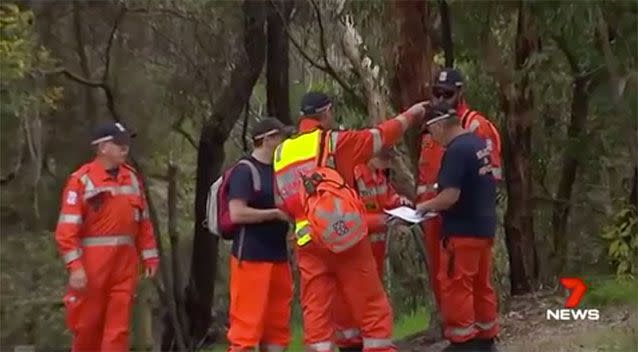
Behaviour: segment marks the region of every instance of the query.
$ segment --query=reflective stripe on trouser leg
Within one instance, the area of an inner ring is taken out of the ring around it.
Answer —
[[[361,331],[356,328],[349,328],[345,329],[341,328],[335,332],[336,344],[340,349],[342,348],[358,346],[360,347],[362,343],[361,338]],[[348,310],[347,305],[346,307],[338,307],[343,311],[341,312],[334,312],[337,314],[350,314],[342,310]],[[338,316],[335,320],[339,319],[343,320],[344,316]],[[348,316],[347,318],[352,318]]]
[[[374,350],[375,349],[379,349],[389,347],[393,347],[393,344],[391,339],[383,338],[365,338],[364,336],[363,341],[363,345],[364,351],[366,351],[370,349]]]
[[[476,318],[476,301],[475,282],[479,274],[480,261],[482,252],[481,245],[481,239],[465,237],[457,237],[453,236],[448,238],[445,243],[441,243],[440,262],[438,277],[441,283],[441,314],[444,327],[444,336],[453,343],[463,343],[475,337],[479,332],[474,325]]]
[[[283,346],[272,344],[264,344],[260,345],[260,352],[282,352],[285,350],[285,346]]]
[[[359,329],[353,328],[349,329],[337,330],[335,334],[338,339],[349,339],[360,336],[361,333]]]
[[[370,241],[361,241],[346,252],[335,255],[335,274],[346,303],[349,305],[354,319],[358,324],[364,339],[364,351],[368,339],[367,345],[381,344],[392,336],[392,310],[380,279],[371,246]],[[392,344],[386,347],[379,346],[380,351],[394,351]]]
[[[325,307],[334,307],[335,298],[337,294],[335,279],[331,273],[330,262],[336,259],[334,254],[319,246],[312,240],[308,245],[302,247],[296,246],[294,251],[299,270],[300,297],[303,320],[303,335],[305,351],[332,351],[334,334],[334,310]]]
[[[481,257],[479,262],[478,273],[474,282],[474,292],[475,326],[479,331],[477,337],[484,339],[489,339],[497,336],[499,329],[497,319],[498,315],[497,300],[496,294],[493,289],[491,280],[492,264],[492,248],[493,242],[486,239],[480,242],[481,248]]]
[[[476,322],[475,325],[479,330],[489,330],[496,326],[496,321],[492,321],[490,322]]]
[[[335,345],[330,341],[321,341],[323,342],[318,342],[305,345],[305,351],[308,352],[332,352],[335,347]]]

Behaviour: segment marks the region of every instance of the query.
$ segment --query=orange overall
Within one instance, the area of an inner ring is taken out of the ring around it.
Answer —
[[[417,184],[417,204],[435,197],[437,193],[436,182],[444,150],[441,146],[434,141],[428,133],[422,136],[421,152],[419,160],[419,170]],[[461,119],[462,126],[484,139],[491,151],[490,158],[492,169],[492,173],[497,180],[502,179],[501,164],[501,142],[498,132],[491,122],[477,112],[469,110],[465,103],[461,102],[456,108],[457,114]],[[440,267],[441,255],[440,247],[441,217],[437,217],[424,221],[423,226],[425,248],[428,258],[428,272],[437,305],[440,308],[441,298],[441,284],[437,278]]]
[[[382,279],[383,275],[383,268],[386,250],[387,226],[387,217],[383,210],[398,207],[401,203],[401,198],[386,177],[384,170],[373,170],[366,164],[360,164],[355,167],[355,178],[358,192],[366,208],[367,221],[369,232],[369,236],[379,275]]]
[[[80,292],[69,288],[64,298],[67,325],[73,336],[72,351],[128,351],[129,317],[139,269],[138,257],[141,256],[145,267],[157,267],[159,259],[141,181],[133,168],[127,165],[120,165],[116,177],[111,176],[97,160],[82,166],[70,176],[63,193],[61,210],[55,234],[58,248],[69,272],[83,267],[87,276],[87,287]]]
[[[296,226],[297,244],[295,248],[296,259],[299,267],[305,351],[326,352],[333,350],[335,337],[333,307],[335,294],[342,294],[352,313],[352,321],[348,328],[361,330],[363,351],[369,352],[376,351],[383,352],[396,350],[391,340],[392,332],[392,310],[379,277],[375,261],[369,241],[360,241],[352,247],[343,252],[335,253],[311,240],[304,243],[299,240],[307,235],[306,227]],[[354,165],[365,163],[383,147],[393,145],[399,138],[406,127],[401,120],[391,119],[371,129],[356,131],[332,131],[329,135],[331,139],[332,152],[336,169],[348,184],[354,187]],[[296,153],[306,153],[294,148],[288,148],[288,139],[275,151],[276,199],[280,208],[295,219],[296,224],[303,224],[305,219],[304,209],[301,205],[298,188],[301,181],[298,172],[305,168],[310,168],[317,163],[317,146],[305,146],[308,152],[302,156]],[[314,134],[319,128],[318,121],[302,117],[299,128],[300,133],[296,138],[305,138]],[[410,124],[411,116],[406,116]]]
[[[229,326],[227,337],[229,344],[227,352],[239,352],[259,350],[265,352],[282,352],[287,346],[290,339],[289,321],[293,292],[293,286],[286,244],[289,223],[272,220],[255,223],[238,224],[238,230],[233,236],[230,260],[229,311]],[[257,173],[253,174],[247,164],[235,166],[228,175],[228,201],[237,200],[244,201],[247,206],[256,209],[275,209],[273,190],[273,165],[263,163],[252,157],[244,159],[252,164]],[[256,191],[257,181],[261,187]]]
[[[355,166],[354,173],[357,190],[366,208],[366,218],[369,232],[368,236],[370,240],[379,278],[383,278],[387,233],[386,215],[383,213],[383,209],[398,207],[402,200],[387,179],[383,170],[373,170],[366,163]],[[352,316],[349,308],[341,295],[336,295],[335,300],[335,319],[337,340],[336,344],[341,348],[361,345],[362,342],[359,329],[352,327]]]

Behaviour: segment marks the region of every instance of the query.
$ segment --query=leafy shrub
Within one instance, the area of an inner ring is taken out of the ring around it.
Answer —
[[[618,277],[625,277],[634,278],[638,271],[638,213],[635,207],[627,205],[614,217],[610,225],[605,228],[602,237],[609,242],[608,253],[609,257]]]

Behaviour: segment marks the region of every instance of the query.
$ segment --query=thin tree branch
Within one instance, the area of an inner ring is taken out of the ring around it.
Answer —
[[[184,122],[186,118],[186,114],[183,114],[178,121],[173,124],[172,129],[179,134],[182,135],[193,148],[197,149],[198,147],[194,137],[183,128],[183,122]]]
[[[122,21],[125,15],[127,10],[126,6],[122,5],[118,14],[113,24],[104,54],[105,58],[105,68],[102,77],[102,82],[107,82],[109,75],[110,71],[111,53],[112,46],[116,36],[117,32]]]
[[[319,28],[320,48],[321,48],[322,56],[324,61],[325,67],[331,67],[328,57],[325,41],[325,32],[322,19],[321,12],[317,3],[313,0],[309,0],[314,9],[318,24]]]
[[[331,77],[349,94],[354,97],[356,103],[360,109],[365,110],[366,106],[362,97],[348,84],[344,81],[330,64],[327,59],[327,54],[322,57],[325,64],[322,64],[310,56],[304,49],[291,32],[289,24],[285,20],[283,27],[288,37],[293,45],[304,59],[314,67],[329,75]],[[275,10],[284,21],[286,16],[283,13],[272,0],[269,0]],[[325,47],[323,36],[321,33],[321,44]]]

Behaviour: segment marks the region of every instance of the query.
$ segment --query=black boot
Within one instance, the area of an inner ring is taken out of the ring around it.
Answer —
[[[498,351],[495,344],[495,339],[493,338],[489,338],[491,339],[474,339],[474,343],[476,347],[478,347],[480,351],[485,352],[498,352]]]
[[[339,346],[339,351],[342,352],[362,352],[363,348],[363,346],[361,345],[354,345],[356,346],[340,347]]]
[[[442,352],[481,352],[485,351],[482,347],[478,346],[476,340],[471,340],[461,343],[452,343],[442,350]]]

